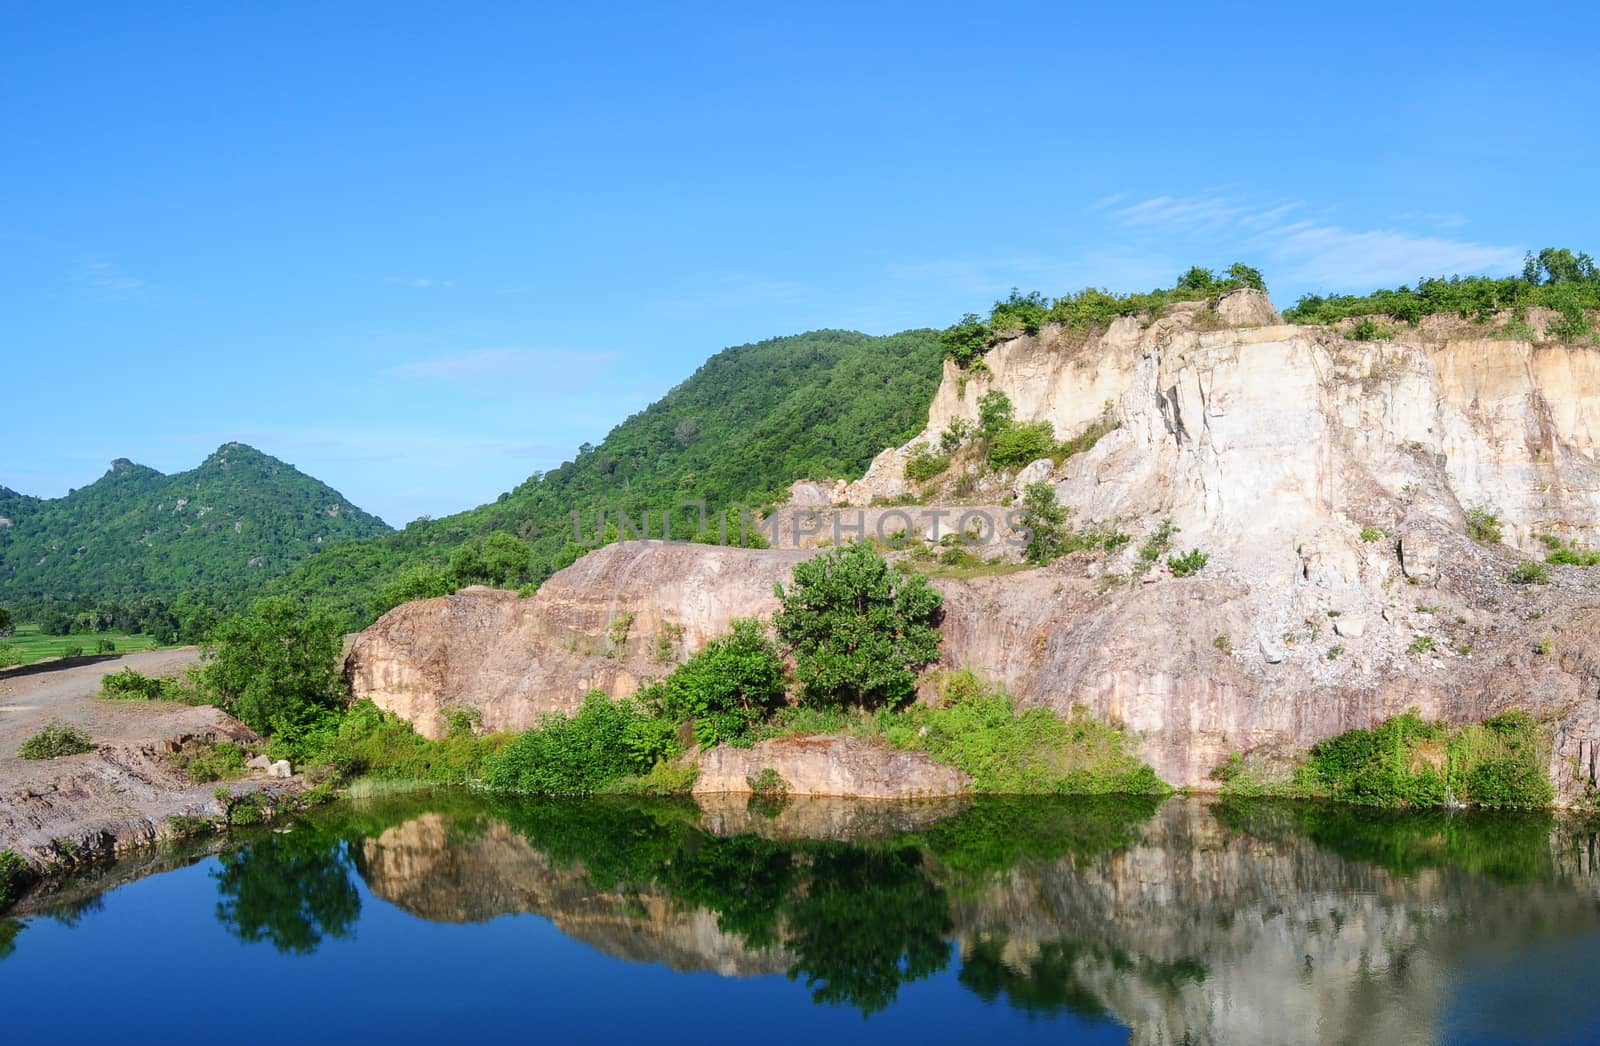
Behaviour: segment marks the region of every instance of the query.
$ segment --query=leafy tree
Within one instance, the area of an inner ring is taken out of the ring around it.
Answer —
[[[988,350],[991,340],[990,326],[976,314],[968,313],[941,334],[941,341],[945,356],[964,367],[979,359]]]
[[[0,638],[8,637],[14,632],[14,619],[11,611],[4,607],[0,607]]]
[[[346,695],[339,668],[342,643],[340,631],[328,616],[302,610],[295,601],[281,596],[259,600],[249,612],[226,619],[215,630],[203,679],[218,696],[223,707],[261,733],[298,737],[343,705]]]
[[[1024,490],[1022,524],[1030,535],[1024,554],[1028,561],[1040,565],[1047,564],[1062,554],[1066,542],[1067,532],[1065,511],[1058,503],[1054,487],[1048,482],[1040,481],[1028,485]]]
[[[792,586],[774,586],[783,608],[774,616],[775,630],[796,657],[798,677],[806,700],[821,703],[893,707],[913,697],[918,671],[937,660],[943,597],[920,575],[901,575],[869,546],[857,544],[839,548],[795,565]]]
[[[751,728],[782,704],[785,694],[784,667],[778,650],[759,620],[746,619],[733,622],[731,633],[711,641],[655,688],[667,717],[680,721],[693,719],[696,739],[705,747],[747,736]]]
[[[984,394],[979,400],[979,420],[978,435],[985,440],[993,440],[1013,424],[1014,416],[1014,408],[1008,396],[1002,390],[994,389]]]

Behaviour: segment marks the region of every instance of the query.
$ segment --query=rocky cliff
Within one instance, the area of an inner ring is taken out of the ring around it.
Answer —
[[[1600,728],[1600,591],[1593,568],[1549,565],[1547,584],[1513,584],[1517,563],[1544,555],[1545,537],[1586,546],[1600,526],[1600,349],[1489,338],[1473,323],[1431,323],[1392,340],[1351,341],[1335,330],[1282,324],[1263,297],[1241,293],[1211,309],[1181,305],[1151,324],[1125,318],[1093,337],[1051,328],[997,345],[976,372],[948,364],[922,436],[883,453],[859,482],[804,488],[806,511],[913,496],[912,516],[961,500],[1005,506],[1017,476],[976,473],[981,459],[958,459],[950,474],[914,490],[903,475],[909,447],[937,440],[954,418],[976,419],[978,398],[993,388],[1007,393],[1019,421],[1049,420],[1060,439],[1097,427],[1111,431],[1061,465],[1035,461],[1027,471],[1051,482],[1079,525],[1094,523],[1132,535],[1116,553],[1076,554],[1047,567],[999,576],[937,580],[947,599],[944,660],[1002,682],[1022,703],[1066,710],[1078,703],[1136,733],[1145,756],[1169,782],[1200,786],[1231,751],[1284,752],[1415,707],[1426,715],[1466,721],[1513,706],[1532,709],[1551,726],[1551,773],[1567,801],[1593,787]],[[355,689],[434,731],[445,704],[475,704],[490,727],[528,726],[544,710],[573,707],[588,686],[623,695],[741,616],[770,614],[773,587],[805,553],[781,535],[776,551],[627,542],[591,553],[527,600],[478,590],[395,609],[357,641],[350,663]],[[1200,548],[1210,556],[1204,570],[1182,579],[1139,558],[1139,547],[1167,519],[1177,528],[1172,551]],[[1469,510],[1498,515],[1504,534],[1468,535]]]

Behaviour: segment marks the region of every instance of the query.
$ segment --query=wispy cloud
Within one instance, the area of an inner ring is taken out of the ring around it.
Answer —
[[[507,347],[472,350],[404,363],[391,368],[389,373],[397,377],[446,381],[474,381],[537,378],[563,388],[572,388],[611,370],[624,358],[622,353],[614,351],[588,351]]]
[[[403,277],[392,276],[384,278],[385,283],[416,289],[449,288],[455,286],[455,281],[425,277]]]
[[[1288,284],[1332,290],[1356,289],[1411,281],[1421,276],[1513,271],[1521,265],[1522,250],[1450,237],[1436,231],[1420,232],[1400,228],[1354,229],[1314,218],[1294,219],[1307,208],[1300,200],[1254,205],[1220,193],[1189,196],[1158,196],[1105,211],[1112,220],[1131,230],[1162,230],[1214,236],[1233,234],[1240,249],[1254,252],[1276,269],[1268,275]],[[1467,224],[1461,215],[1413,214],[1396,218],[1443,230]]]
[[[90,286],[111,291],[127,292],[137,290],[145,286],[146,282],[127,273],[114,263],[101,260],[93,260],[83,263],[80,278]]]

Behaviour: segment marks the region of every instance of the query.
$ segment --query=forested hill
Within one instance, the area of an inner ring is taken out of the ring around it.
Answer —
[[[325,550],[273,585],[274,589],[340,614],[347,627],[359,627],[402,599],[433,594],[476,579],[498,583],[539,582],[570,559],[571,511],[581,511],[591,530],[595,509],[661,512],[682,499],[704,499],[712,509],[764,504],[778,497],[797,478],[858,477],[876,453],[919,432],[942,373],[939,332],[918,329],[880,338],[850,331],[825,330],[730,348],[718,353],[663,398],[615,427],[598,446],[583,446],[574,460],[531,478],[495,502],[448,518],[418,521],[391,535]],[[498,545],[484,541],[490,534],[501,534]]]
[[[97,602],[176,597],[180,593],[226,595],[254,589],[325,546],[386,533],[387,524],[353,505],[338,492],[283,462],[241,443],[226,443],[193,470],[170,475],[119,458],[102,478],[59,499],[38,499],[0,488],[0,544],[0,600],[21,603],[87,597]]]

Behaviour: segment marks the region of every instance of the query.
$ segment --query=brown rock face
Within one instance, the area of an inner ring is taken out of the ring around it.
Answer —
[[[1415,708],[1425,716],[1470,722],[1513,707],[1532,711],[1550,727],[1550,774],[1567,802],[1596,786],[1600,727],[1600,568],[1548,565],[1548,583],[1515,584],[1518,563],[1547,556],[1546,540],[1600,548],[1600,349],[1502,340],[1427,327],[1390,340],[1355,342],[1327,329],[1271,324],[1265,300],[1247,295],[1229,304],[1229,328],[1198,327],[1193,308],[1147,324],[1129,316],[1090,338],[1053,328],[995,346],[977,374],[949,365],[918,442],[933,444],[955,419],[972,422],[984,393],[1005,392],[1019,422],[1050,421],[1058,437],[1113,423],[1092,447],[1064,461],[1052,477],[1075,526],[1122,532],[1129,540],[1024,572],[935,581],[945,596],[943,667],[965,667],[1005,687],[1021,704],[1067,711],[1076,703],[1137,736],[1141,753],[1169,783],[1207,788],[1209,773],[1236,751],[1296,749]],[[549,581],[533,600],[477,591],[397,608],[359,639],[349,661],[356,690],[437,733],[442,706],[472,703],[492,729],[531,726],[543,711],[575,708],[589,686],[620,697],[673,665],[739,616],[768,616],[776,605],[771,590],[806,553],[631,542],[595,551]],[[813,509],[830,498],[858,504],[905,492],[904,447],[887,449],[861,481],[800,492]],[[1477,508],[1502,520],[1504,542],[1471,541],[1465,520]],[[1201,572],[1178,578],[1167,559],[1193,548],[1208,554]],[[1175,528],[1167,548],[1139,554],[1165,520]]]
[[[768,552],[756,557],[741,549],[644,541],[613,545],[593,552],[546,582],[534,597],[523,600],[511,592],[480,587],[397,607],[356,638],[346,664],[354,693],[411,720],[426,737],[444,736],[444,710],[466,705],[479,710],[485,730],[527,729],[546,711],[576,711],[586,690],[598,688],[617,698],[632,694],[644,679],[667,675],[679,661],[742,617],[769,616],[776,607],[773,583],[790,579],[793,564],[811,553]]]
[[[903,751],[884,744],[848,736],[804,735],[765,740],[748,749],[719,747],[703,754],[694,793],[751,793],[751,782],[768,770],[775,772],[782,780],[786,794],[808,796],[848,796],[871,799],[907,799],[955,796],[969,791],[972,780],[959,771],[933,761],[926,753]]]

